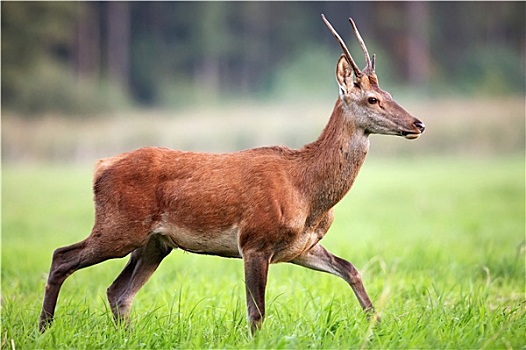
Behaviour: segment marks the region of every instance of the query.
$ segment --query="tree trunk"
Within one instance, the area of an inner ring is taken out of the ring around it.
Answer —
[[[407,9],[408,21],[409,25],[407,39],[407,54],[406,59],[408,71],[409,82],[416,87],[425,88],[427,84],[430,72],[429,33],[429,3],[422,1],[410,2],[406,3]]]
[[[87,77],[92,78],[97,78],[100,70],[100,22],[98,10],[98,4],[89,2],[83,3],[79,2],[78,5],[79,16],[77,30],[77,37],[75,50],[77,78],[82,79]]]
[[[130,15],[128,2],[119,2],[111,1],[107,3],[107,40],[108,74],[110,80],[117,83],[126,91],[128,91],[129,81],[129,51],[130,29]]]

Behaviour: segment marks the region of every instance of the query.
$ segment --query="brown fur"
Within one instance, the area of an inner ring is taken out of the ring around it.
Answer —
[[[331,254],[318,243],[325,235],[334,219],[332,209],[350,189],[363,163],[369,147],[368,135],[374,132],[407,136],[421,134],[424,125],[396,104],[389,95],[378,87],[376,75],[372,72],[353,81],[349,64],[343,56],[337,64],[337,79],[342,91],[327,125],[318,139],[298,150],[281,147],[266,147],[225,154],[191,153],[162,148],[144,148],[99,161],[95,169],[93,185],[95,206],[95,223],[90,236],[78,243],[58,249],[54,252],[40,320],[40,327],[42,331],[51,323],[61,285],[67,277],[77,270],[113,258],[123,257],[131,253],[130,261],[108,290],[108,299],[116,320],[127,319],[133,297],[148,279],[165,256],[173,249],[179,248],[191,252],[244,259],[248,315],[253,332],[260,327],[265,313],[265,288],[269,263],[289,262],[336,275],[348,281],[364,310],[373,311],[372,304],[364,288],[359,274],[352,264]],[[375,96],[379,103],[369,104],[370,96]]]

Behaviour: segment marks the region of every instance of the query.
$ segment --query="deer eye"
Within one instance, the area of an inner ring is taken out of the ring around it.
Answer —
[[[374,97],[369,97],[368,99],[368,103],[371,104],[376,104],[378,101],[378,99]]]

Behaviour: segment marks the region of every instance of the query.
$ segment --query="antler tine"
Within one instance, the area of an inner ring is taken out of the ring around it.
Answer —
[[[353,28],[355,34],[359,42],[365,56],[367,68],[366,69],[372,71],[370,72],[374,72],[374,64],[372,63],[367,49],[365,43],[360,34],[355,23],[352,18],[349,18],[349,22],[350,22]]]
[[[328,28],[336,38],[342,48],[345,55],[347,59],[351,65],[356,76],[357,77],[358,77],[362,76],[362,72],[354,61],[350,53],[341,37],[339,35],[332,26],[329,21],[325,18],[324,14],[321,15],[321,16],[324,22]]]

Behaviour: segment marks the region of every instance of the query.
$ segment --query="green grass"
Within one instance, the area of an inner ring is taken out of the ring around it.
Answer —
[[[364,317],[354,295],[345,282],[335,277],[288,264],[273,265],[270,269],[267,293],[267,318],[261,332],[254,338],[248,336],[241,261],[196,255],[175,251],[161,265],[157,272],[138,294],[132,307],[133,331],[114,327],[104,292],[125,264],[127,259],[113,260],[77,272],[66,281],[60,294],[54,326],[42,335],[36,329],[52,250],[82,239],[90,232],[92,221],[91,168],[3,166],[2,235],[2,349],[51,348],[405,348],[524,348],[526,343],[524,158],[520,156],[495,159],[448,158],[392,160],[369,158],[349,195],[337,206],[335,223],[322,243],[332,252],[353,262],[362,272],[365,285],[382,318],[382,324],[373,327]]]

